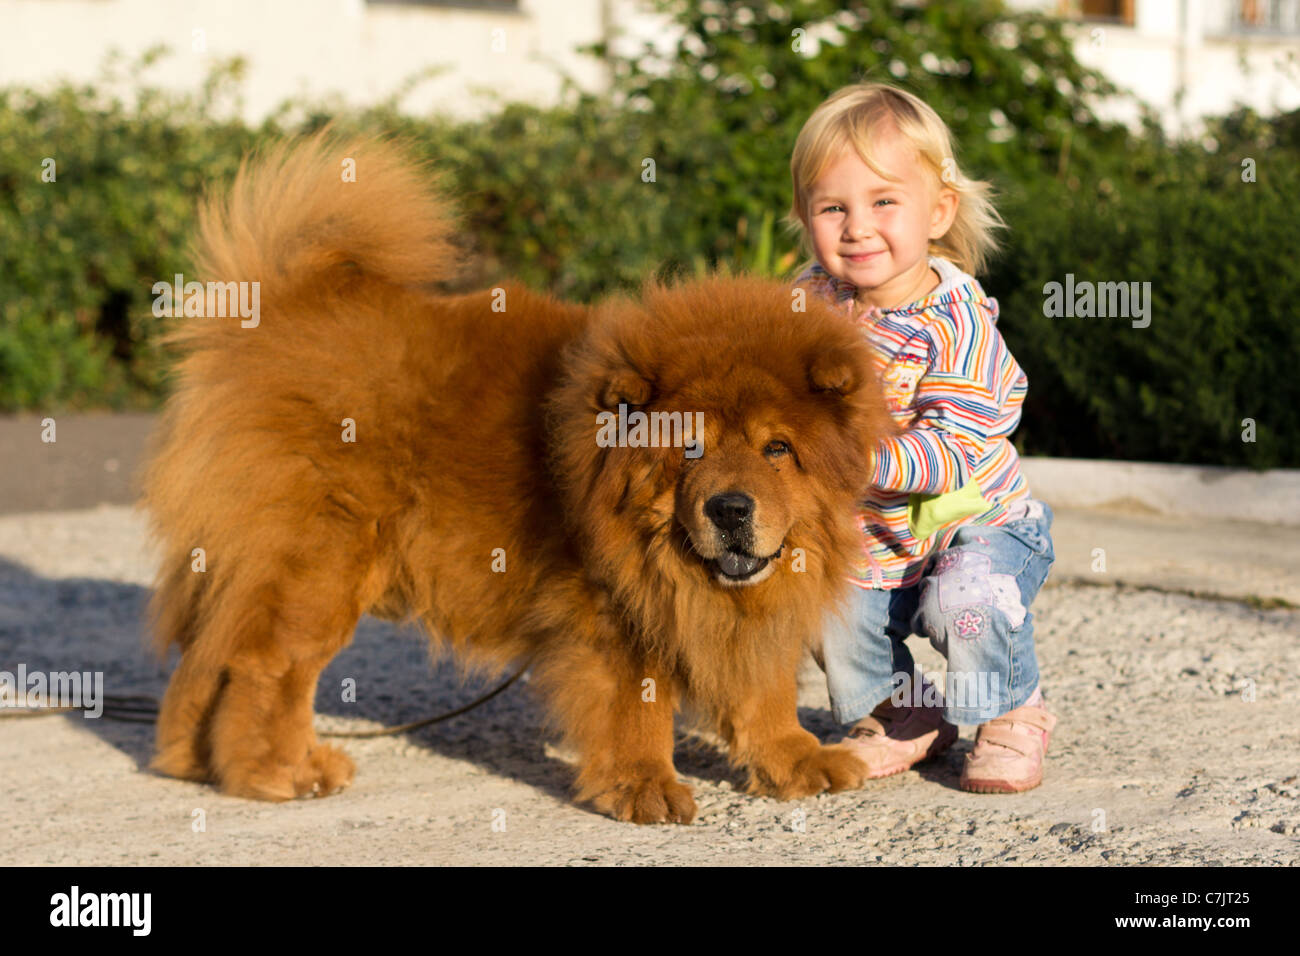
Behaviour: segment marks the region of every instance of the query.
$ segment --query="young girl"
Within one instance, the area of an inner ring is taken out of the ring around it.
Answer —
[[[978,725],[974,750],[965,757],[960,787],[975,792],[1018,792],[1038,786],[1055,716],[1047,710],[1040,685],[1029,607],[1053,564],[1050,507],[1031,497],[1009,438],[1018,424],[1028,382],[996,328],[998,307],[974,279],[997,244],[992,232],[1003,223],[987,198],[988,184],[965,178],[955,162],[948,128],[918,97],[883,84],[869,83],[842,88],[817,108],[798,135],[791,162],[795,198],[789,220],[818,260],[795,283],[842,305],[873,345],[892,414],[902,433],[879,442],[869,489],[859,511],[865,543],[847,619],[827,631],[820,656],[836,720],[854,724],[844,742],[858,752],[874,777],[897,773],[948,748],[958,736],[957,724]],[[904,639],[921,633],[948,659],[945,695],[925,680],[913,684],[914,661]]]

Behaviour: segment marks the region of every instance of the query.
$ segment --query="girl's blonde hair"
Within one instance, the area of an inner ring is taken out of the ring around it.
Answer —
[[[999,245],[994,230],[1007,227],[991,201],[992,185],[966,177],[955,160],[950,131],[935,111],[915,95],[887,84],[872,82],[846,86],[828,97],[807,120],[797,138],[790,163],[794,194],[791,212],[784,218],[788,230],[798,234],[805,254],[813,255],[809,235],[808,201],[815,182],[846,146],[851,146],[866,165],[883,178],[896,178],[879,166],[873,148],[881,131],[891,127],[915,148],[937,186],[952,189],[960,198],[953,224],[944,236],[929,241],[930,254],[944,257],[972,276],[981,274]]]

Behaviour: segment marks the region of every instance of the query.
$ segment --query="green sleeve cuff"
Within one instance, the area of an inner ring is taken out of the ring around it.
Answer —
[[[972,477],[961,489],[940,495],[926,494],[912,494],[909,499],[908,524],[913,537],[918,540],[926,540],[942,527],[965,518],[981,514],[991,509],[993,505],[984,498],[976,480]]]

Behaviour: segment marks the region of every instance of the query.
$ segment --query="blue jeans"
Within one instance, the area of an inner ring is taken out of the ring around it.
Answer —
[[[904,639],[914,633],[924,636],[948,660],[943,717],[952,724],[979,725],[1026,703],[1038,685],[1039,675],[1033,640],[1033,615],[1027,610],[1046,579],[1055,557],[1050,534],[1053,513],[1045,503],[1027,498],[1012,506],[1012,519],[1000,526],[961,526],[947,548],[935,554],[925,576],[914,586],[889,590],[853,588],[843,621],[831,621],[824,635],[820,663],[826,673],[833,714],[840,723],[855,723],[891,696],[897,704],[922,704],[920,688],[909,685],[916,665]]]

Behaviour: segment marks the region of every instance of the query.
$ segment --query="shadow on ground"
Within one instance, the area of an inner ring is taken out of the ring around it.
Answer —
[[[160,701],[178,654],[174,650],[160,663],[148,645],[147,605],[151,591],[138,585],[88,578],[44,579],[18,564],[0,558],[0,669],[14,674],[20,662],[29,672],[86,671],[103,673],[103,693],[108,696],[145,695]],[[490,680],[462,679],[450,655],[432,664],[419,629],[363,616],[351,642],[323,672],[316,695],[317,731],[374,728],[319,720],[320,716],[392,726],[457,709],[498,685],[507,675]],[[488,771],[530,785],[563,800],[569,799],[572,770],[544,750],[553,736],[544,730],[540,703],[528,689],[527,674],[521,682],[464,715],[398,737],[445,757],[469,761]],[[154,725],[75,715],[52,715],[30,719],[76,721],[132,759],[141,773],[150,773]],[[706,780],[742,787],[745,779],[712,744],[680,726],[674,758],[679,771]],[[836,727],[828,711],[800,707],[800,717],[806,727],[823,738],[833,733]],[[342,698],[346,680],[355,681],[355,703]],[[333,739],[346,750],[357,741]]]

